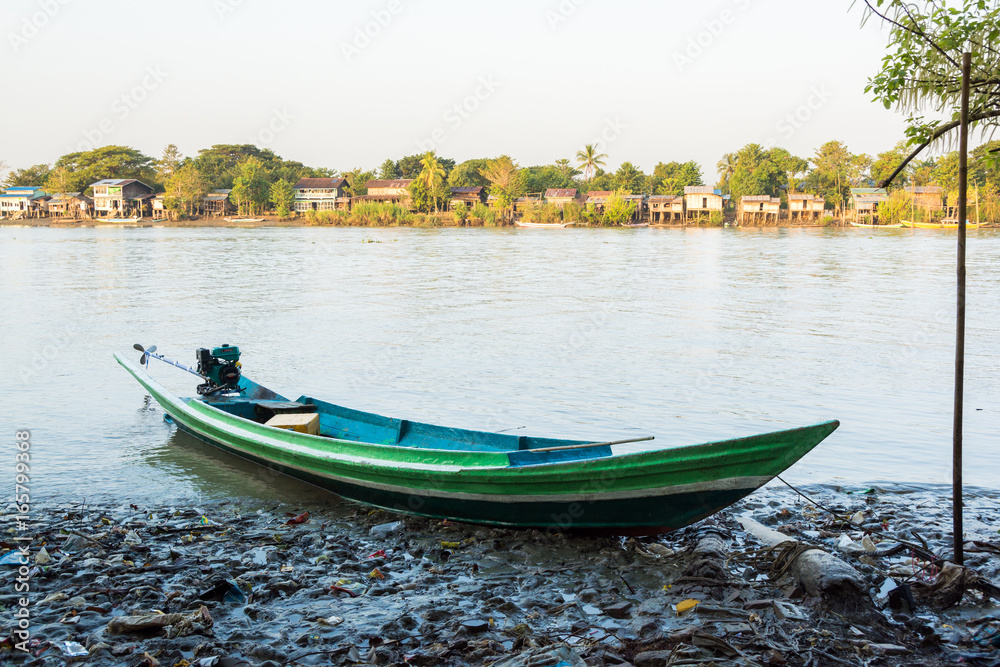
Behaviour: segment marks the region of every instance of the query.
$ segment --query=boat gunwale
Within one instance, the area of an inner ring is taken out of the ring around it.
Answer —
[[[731,459],[758,453],[767,458],[785,459],[787,449],[777,449],[767,441],[808,431],[826,430],[825,434],[801,453],[801,447],[793,448],[796,453],[782,470],[799,459],[836,429],[840,422],[832,420],[811,425],[717,441],[614,454],[597,458],[511,466],[507,457],[508,452],[438,449],[361,442],[300,433],[267,426],[232,414],[199,400],[178,397],[130,361],[116,353],[114,358],[148,390],[167,413],[204,439],[217,440],[207,431],[216,430],[265,448],[284,452],[291,458],[312,457],[351,469],[395,476],[412,472],[435,473],[451,476],[461,472],[471,484],[530,484],[535,477],[559,477],[559,482],[572,483],[575,477],[611,472],[619,483],[625,476],[638,483],[643,478],[670,474],[674,476],[702,473],[701,479],[720,479],[710,471],[732,464]],[[335,444],[345,447],[369,449],[371,453],[420,454],[424,460],[437,456],[466,460],[467,464],[438,461],[418,463],[414,461],[333,451],[313,446]],[[468,465],[468,461],[478,458],[502,459],[504,464]],[[503,470],[505,480],[488,480],[479,478]],[[187,420],[179,419],[164,405],[164,401],[186,416]],[[201,429],[189,423],[189,419],[201,423]],[[231,442],[225,442],[226,447],[240,449]],[[282,465],[289,465],[292,461],[274,460]],[[247,451],[247,456],[267,457]],[[316,468],[308,467],[310,471],[320,473]]]

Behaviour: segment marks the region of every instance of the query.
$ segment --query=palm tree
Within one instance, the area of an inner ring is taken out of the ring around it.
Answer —
[[[735,171],[737,159],[735,153],[725,153],[717,164],[717,168],[720,179],[720,183],[724,189],[728,190],[728,186],[729,180]]]
[[[597,153],[597,144],[586,144],[583,150],[577,152],[576,157],[583,169],[585,177],[588,181],[592,179],[597,167],[605,164],[604,159],[608,157],[605,153]]]
[[[438,198],[435,194],[440,192],[443,187],[445,180],[445,170],[437,158],[433,151],[429,151],[421,158],[421,171],[418,175],[416,180],[420,181],[426,188],[433,198],[435,207],[435,212],[438,212]]]

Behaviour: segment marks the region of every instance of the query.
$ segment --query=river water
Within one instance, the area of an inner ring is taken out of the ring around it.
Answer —
[[[599,440],[655,435],[654,447],[688,444],[837,419],[842,427],[784,475],[791,484],[892,484],[936,486],[950,481],[954,337],[955,235],[932,230],[784,229],[654,229],[620,230],[263,228],[259,229],[101,228],[72,229],[4,227],[0,229],[0,361],[0,438],[12,443],[15,429],[31,429],[33,496],[54,499],[183,500],[205,498],[326,496],[222,453],[175,431],[111,355],[139,342],[192,365],[195,348],[237,343],[248,376],[291,397],[307,394],[353,407],[442,425]],[[1000,337],[1000,233],[970,231],[965,441],[966,483],[993,491],[999,489],[1000,373],[995,347]],[[185,396],[193,393],[197,378],[153,361],[153,375]],[[2,467],[13,482],[13,446]]]

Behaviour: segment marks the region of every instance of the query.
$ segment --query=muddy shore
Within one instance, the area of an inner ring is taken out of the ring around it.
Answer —
[[[26,594],[14,591],[20,565],[0,565],[0,661],[24,665],[161,665],[165,667],[253,665],[495,665],[499,667],[563,665],[1000,665],[1000,609],[988,590],[1000,582],[996,493],[971,493],[967,499],[967,574],[959,590],[940,583],[947,564],[933,558],[950,554],[948,503],[937,490],[812,488],[806,491],[817,505],[781,486],[760,491],[729,510],[686,529],[654,538],[584,537],[480,527],[399,515],[350,503],[339,506],[268,505],[236,501],[154,507],[104,502],[51,504],[32,513],[28,605],[30,638],[24,646],[16,615]],[[845,606],[833,592],[813,596],[792,576],[787,553],[763,547],[736,519],[747,516],[828,552],[858,571],[865,589],[856,604]],[[11,532],[0,538],[0,554],[16,549]]]

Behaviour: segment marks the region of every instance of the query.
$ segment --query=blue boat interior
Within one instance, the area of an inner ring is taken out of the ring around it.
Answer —
[[[590,441],[533,437],[447,427],[395,418],[347,408],[306,396],[301,396],[293,401],[243,377],[239,380],[240,394],[203,399],[207,404],[241,418],[263,424],[276,414],[315,413],[319,414],[319,435],[342,440],[390,446],[460,451],[507,452],[510,466],[524,466],[582,460],[612,456],[611,446],[606,445],[591,447],[535,451],[539,449],[586,444]]]

